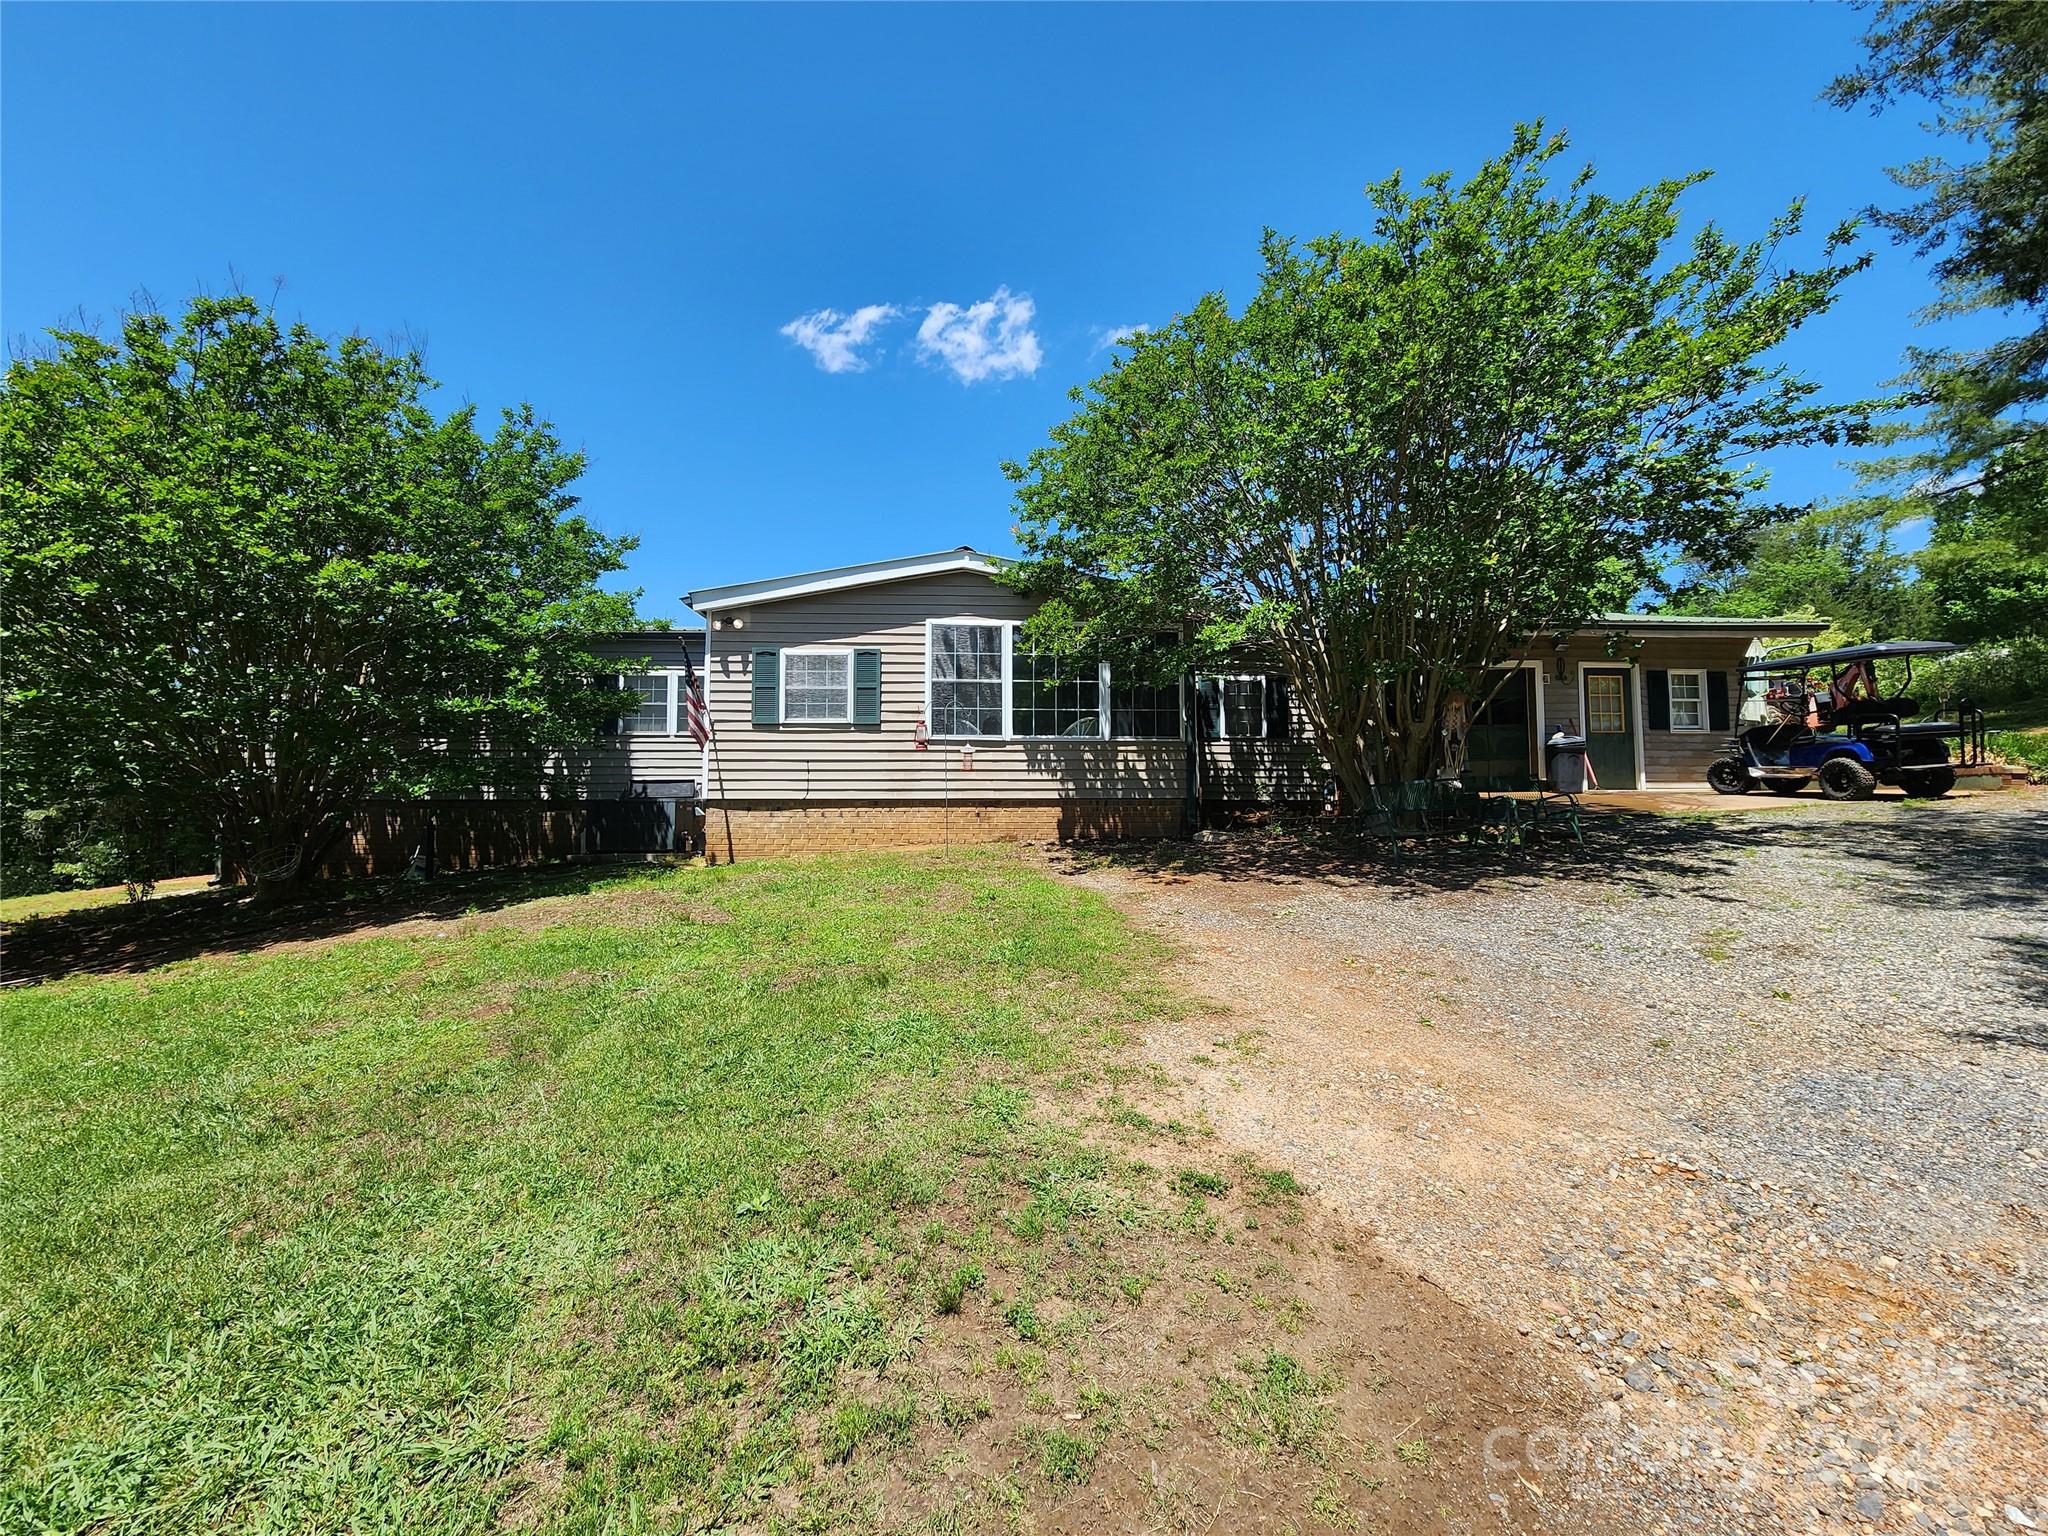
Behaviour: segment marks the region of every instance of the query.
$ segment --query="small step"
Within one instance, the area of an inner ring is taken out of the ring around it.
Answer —
[[[1996,790],[2025,787],[2029,781],[2029,769],[2024,765],[1994,761],[1958,769],[1957,788],[1980,790]]]

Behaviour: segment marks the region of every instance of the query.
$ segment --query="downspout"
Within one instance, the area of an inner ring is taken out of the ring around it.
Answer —
[[[1186,801],[1184,813],[1186,835],[1192,836],[1202,831],[1203,773],[1204,764],[1200,740],[1199,717],[1199,702],[1194,689],[1194,672],[1190,669],[1184,671],[1180,686],[1182,727],[1187,746]]]

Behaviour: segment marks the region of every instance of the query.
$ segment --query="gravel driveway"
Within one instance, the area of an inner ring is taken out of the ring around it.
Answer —
[[[1550,1492],[1566,1530],[1573,1493],[1629,1500],[1644,1530],[2048,1530],[2048,796],[2008,792],[1930,804],[1776,807],[1769,814],[1602,818],[1586,856],[1454,852],[1388,869],[1309,840],[1251,835],[1086,863],[1078,874],[1180,944],[1187,978],[1226,1011],[1162,1027],[1149,1048],[1223,1138],[1287,1166],[1457,1301],[1514,1324],[1587,1386],[1587,1419],[1569,1426],[1503,1426],[1502,1465]]]

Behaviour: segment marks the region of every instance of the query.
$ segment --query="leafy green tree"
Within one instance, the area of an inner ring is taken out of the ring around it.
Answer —
[[[1869,62],[1834,83],[1828,94],[1837,104],[1883,109],[1911,96],[1935,109],[1929,127],[1970,149],[1969,158],[1925,157],[1890,173],[1917,200],[1873,216],[1899,240],[1937,258],[1933,269],[1943,291],[1928,318],[1986,311],[2011,317],[2014,333],[1978,350],[1913,348],[1907,359],[1926,414],[1889,435],[1920,446],[1877,465],[1877,474],[1912,484],[1912,494],[1932,509],[1935,533],[1923,561],[1946,635],[1966,641],[2042,631],[2048,624],[2048,426],[2039,415],[2048,394],[2048,6],[2016,0],[1881,0],[1865,38]]]
[[[546,754],[589,738],[617,706],[585,641],[629,621],[632,599],[598,590],[632,543],[602,536],[573,511],[581,462],[524,406],[483,437],[467,407],[439,420],[422,401],[431,384],[418,358],[351,337],[332,343],[239,295],[194,300],[181,323],[149,311],[125,316],[117,341],[76,330],[56,331],[47,354],[10,365],[0,394],[0,611],[9,785],[21,806],[105,806],[107,824],[144,843],[151,827],[204,825],[217,832],[228,873],[274,889],[309,873],[339,834],[349,811],[371,797],[535,788]]]
[[[1375,239],[1333,234],[1301,245],[1267,232],[1259,292],[1237,313],[1216,293],[1170,324],[1140,337],[1024,465],[1011,465],[1027,559],[1016,579],[1047,598],[1033,629],[1044,645],[1116,655],[1159,631],[1180,637],[1162,665],[1199,663],[1238,643],[1260,644],[1282,659],[1349,803],[1362,804],[1368,783],[1420,777],[1438,763],[1445,707],[1487,667],[1518,654],[1538,632],[1577,628],[1647,584],[1672,546],[1717,557],[1741,529],[1773,515],[1754,456],[1778,446],[1859,439],[1860,413],[1815,402],[1815,388],[1769,356],[1796,327],[1824,309],[1867,258],[1846,253],[1854,231],[1837,229],[1811,271],[1787,265],[1780,247],[1801,228],[1796,205],[1757,243],[1735,243],[1710,224],[1679,244],[1679,204],[1694,175],[1616,197],[1592,191],[1590,169],[1553,188],[1550,169],[1568,146],[1533,126],[1462,186],[1439,173],[1410,189],[1398,174],[1374,186]]]
[[[1934,533],[1918,560],[1942,637],[1967,643],[2048,634],[2048,433],[2036,432],[2030,439],[2009,443],[1988,459],[1977,482],[1967,492],[1929,497]]]
[[[1766,527],[1740,549],[1739,556],[1717,567],[1686,569],[1665,612],[1747,618],[1786,616],[1824,618],[1833,625],[1825,644],[1848,644],[1875,639],[1925,636],[1933,631],[1932,595],[1917,575],[1913,556],[1897,550],[1892,537],[1896,525],[1911,511],[1882,497],[1822,508],[1798,518]]]

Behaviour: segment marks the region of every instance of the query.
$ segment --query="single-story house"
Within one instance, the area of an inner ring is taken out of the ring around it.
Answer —
[[[967,548],[696,590],[686,597],[708,629],[621,637],[622,654],[653,654],[650,670],[624,679],[640,707],[586,766],[592,797],[694,787],[710,858],[724,860],[789,851],[979,840],[1178,835],[1190,819],[1266,804],[1320,805],[1327,775],[1282,677],[1247,672],[1163,686],[1031,655],[1017,641],[1033,601],[997,579],[1002,559]],[[1797,620],[1732,620],[1615,614],[1584,631],[1540,642],[1470,726],[1470,773],[1501,782],[1538,773],[1544,737],[1566,721],[1583,729],[1602,789],[1699,787],[1738,710],[1738,667],[1763,637],[1809,637],[1823,626]],[[700,747],[688,734],[685,676],[694,668],[703,678],[711,738]]]

